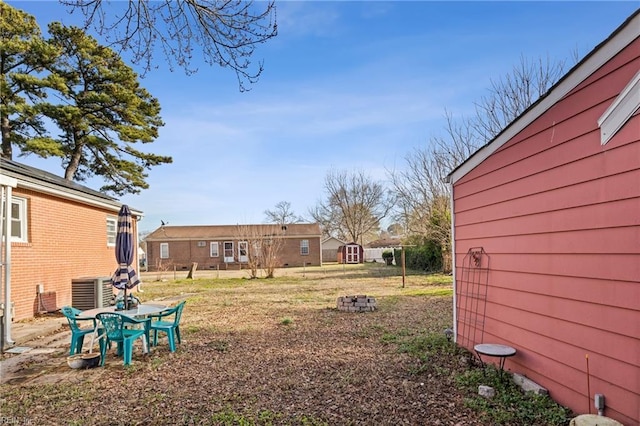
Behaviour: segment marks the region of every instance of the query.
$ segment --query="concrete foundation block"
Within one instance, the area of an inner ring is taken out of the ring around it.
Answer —
[[[514,373],[513,378],[514,382],[525,392],[533,392],[539,395],[548,395],[548,390],[534,382],[530,379],[518,373]]]
[[[489,399],[491,399],[495,397],[495,389],[489,386],[484,385],[480,385],[478,389],[478,394],[483,397]]]

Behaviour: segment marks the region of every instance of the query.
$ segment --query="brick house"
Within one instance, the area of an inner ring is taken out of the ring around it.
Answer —
[[[208,270],[242,269],[248,261],[248,251],[252,245],[277,238],[282,244],[278,257],[278,267],[309,266],[321,266],[321,233],[319,224],[301,224],[276,225],[270,224],[252,225],[161,226],[146,237],[146,256],[149,270],[169,269],[188,270],[193,263],[197,263],[197,269]]]
[[[7,317],[13,312],[12,320],[20,320],[32,317],[39,312],[54,311],[65,305],[72,305],[72,280],[85,277],[110,277],[117,267],[114,253],[117,217],[121,204],[113,198],[50,173],[3,158],[0,162],[0,187],[3,199],[11,199],[10,220],[0,221],[9,231],[11,244],[1,240],[2,271],[1,276],[2,306],[8,306]],[[137,223],[142,213],[132,208],[134,235],[137,235]],[[5,321],[5,337],[10,338],[10,321]]]

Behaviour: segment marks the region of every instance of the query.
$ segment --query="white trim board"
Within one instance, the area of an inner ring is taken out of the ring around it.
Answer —
[[[605,145],[624,125],[640,108],[640,70],[631,80],[619,95],[598,120],[598,124],[601,131],[601,144]]]

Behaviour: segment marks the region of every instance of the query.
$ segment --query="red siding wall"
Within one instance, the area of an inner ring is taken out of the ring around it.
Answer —
[[[11,296],[15,309],[14,321],[29,318],[39,311],[36,289],[38,284],[43,284],[45,293],[43,298],[46,310],[54,310],[72,303],[72,278],[110,276],[116,268],[114,248],[107,246],[106,221],[107,216],[117,217],[117,213],[54,197],[18,188],[13,190],[13,195],[27,199],[28,243],[12,243],[11,268]],[[134,219],[134,232],[138,231]]]
[[[506,368],[524,374],[549,389],[553,398],[578,412],[586,412],[589,402],[587,394],[586,353],[589,357],[591,398],[595,392],[605,394],[607,415],[629,425],[640,423],[640,115],[636,114],[608,144],[602,146],[597,121],[640,68],[640,38],[633,43],[454,185],[455,237],[456,261],[459,265],[470,247],[483,247],[490,257],[484,341],[509,344],[517,349],[517,355],[507,361]]]

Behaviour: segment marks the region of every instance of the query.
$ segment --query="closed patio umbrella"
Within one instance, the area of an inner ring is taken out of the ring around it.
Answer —
[[[128,304],[126,291],[141,283],[134,268],[131,266],[134,261],[134,253],[132,223],[131,213],[127,205],[122,205],[118,215],[115,254],[116,260],[119,265],[112,277],[112,283],[114,287],[120,290],[124,290],[125,309],[128,309]]]

